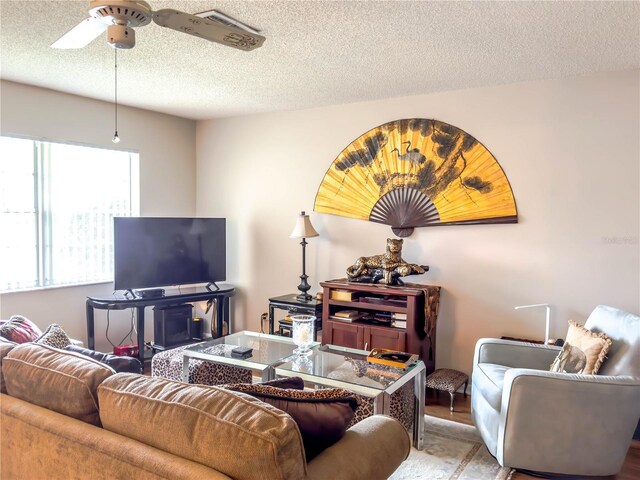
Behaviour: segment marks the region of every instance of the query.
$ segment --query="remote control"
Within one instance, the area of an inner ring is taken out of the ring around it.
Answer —
[[[252,352],[252,348],[249,347],[239,346],[230,351],[233,356],[241,356],[243,357],[250,356]]]

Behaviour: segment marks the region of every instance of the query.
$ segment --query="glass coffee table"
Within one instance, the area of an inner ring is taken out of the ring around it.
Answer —
[[[426,369],[422,360],[406,370],[367,362],[367,351],[353,349],[330,345],[323,345],[313,349],[311,355],[305,357],[294,355],[279,361],[272,366],[275,371],[275,377],[300,377],[308,383],[325,387],[343,388],[368,399],[373,403],[373,414],[384,414],[398,418],[412,434],[414,446],[418,449],[423,449],[425,385]]]
[[[243,368],[259,372],[263,382],[279,377],[301,377],[305,382],[316,386],[342,388],[350,391],[369,403],[362,409],[369,414],[385,414],[397,418],[412,434],[414,447],[423,449],[424,400],[426,369],[422,360],[406,370],[367,362],[367,351],[329,345],[321,345],[315,341],[311,346],[313,352],[305,357],[292,353],[297,347],[291,338],[273,335],[242,331],[227,336],[193,345],[183,350],[183,381],[188,382],[189,362],[195,359],[233,368]],[[230,351],[239,346],[252,348],[251,356],[237,357],[232,355]]]
[[[187,348],[183,352],[183,365],[182,374],[184,382],[188,382],[189,362],[193,359],[202,360],[222,365],[244,368],[260,372],[262,382],[274,379],[274,373],[272,365],[285,358],[292,356],[294,351],[297,347],[291,338],[247,331],[242,331],[227,336],[196,344]],[[251,355],[244,357],[233,356],[230,351],[239,346],[253,348]],[[311,348],[315,348],[320,344],[314,341]]]

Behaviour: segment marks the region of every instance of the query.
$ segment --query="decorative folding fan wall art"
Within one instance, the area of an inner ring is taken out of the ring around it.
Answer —
[[[415,227],[460,224],[517,223],[517,211],[514,197],[508,180],[494,156],[476,139],[457,127],[433,119],[404,119],[386,123],[363,134],[344,149],[333,162],[322,181],[316,196],[314,211],[376,222],[389,225],[397,236],[404,237],[411,235]]]

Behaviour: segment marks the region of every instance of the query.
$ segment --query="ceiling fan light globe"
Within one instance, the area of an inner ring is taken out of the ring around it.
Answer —
[[[107,36],[107,41],[112,47],[120,49],[132,49],[135,45],[135,32],[133,28],[130,28],[124,25],[112,25],[108,27]]]

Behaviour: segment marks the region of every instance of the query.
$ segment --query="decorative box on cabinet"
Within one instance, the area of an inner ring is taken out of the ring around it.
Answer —
[[[418,354],[425,364],[428,375],[435,370],[436,340],[436,322],[439,303],[440,286],[409,284],[402,286],[391,286],[374,284],[351,283],[344,279],[321,282],[323,289],[323,332],[322,343],[366,350],[377,348],[391,349]],[[406,313],[406,328],[365,323],[361,321],[347,322],[330,318],[338,311],[350,309],[370,313]],[[380,303],[372,303],[361,301],[363,297],[380,299]],[[356,297],[349,300],[334,297],[347,298],[351,296]],[[337,290],[341,293],[332,293]]]

